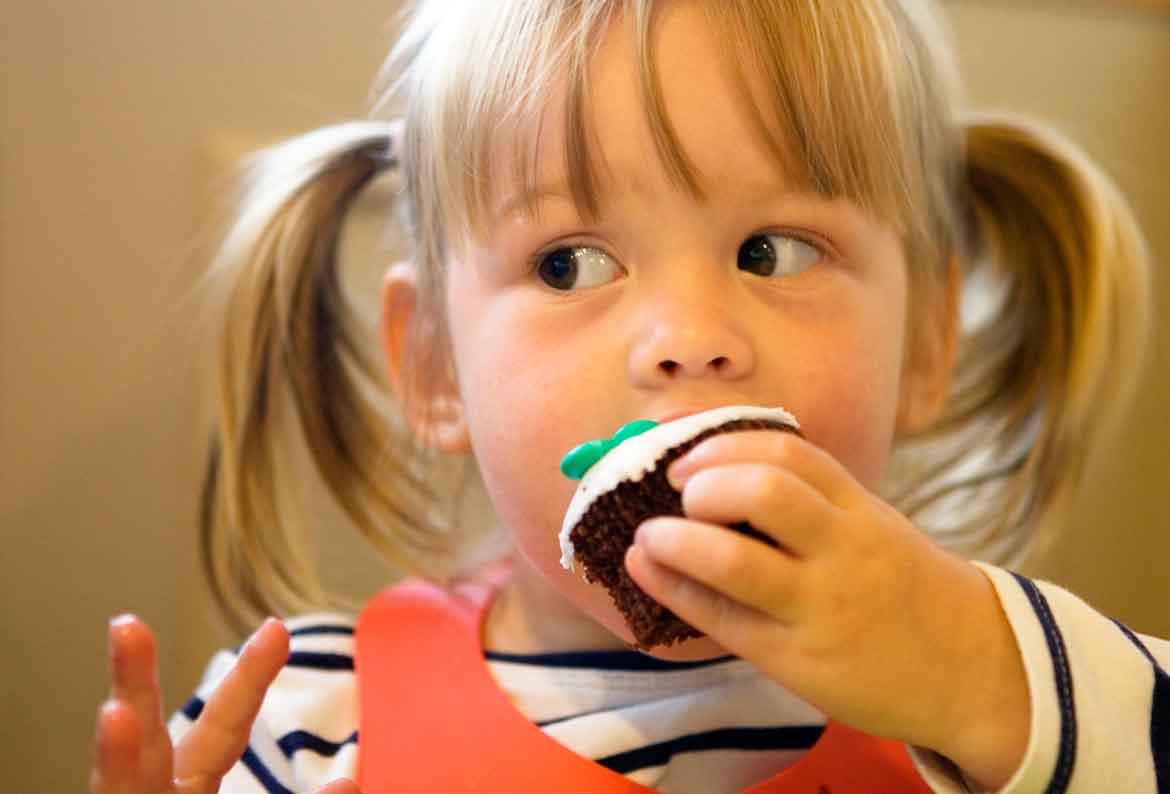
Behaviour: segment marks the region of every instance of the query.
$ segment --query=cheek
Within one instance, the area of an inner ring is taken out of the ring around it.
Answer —
[[[575,346],[556,345],[557,329],[540,327],[541,320],[518,302],[502,298],[488,302],[470,300],[466,294],[451,296],[450,304],[456,368],[475,457],[488,492],[503,524],[509,528],[517,544],[543,568],[554,566],[559,570],[557,532],[576,483],[560,474],[560,459],[574,446],[590,436],[582,423],[591,382],[586,373],[577,374],[582,363],[574,360]]]
[[[514,476],[537,483],[563,478],[558,469],[561,457],[587,436],[582,435],[582,393],[589,389],[585,378],[575,378],[571,353],[545,350],[532,341],[545,339],[514,323],[504,322],[495,327],[485,323],[473,329],[465,339],[472,340],[456,357],[461,392],[477,455],[492,470],[499,470],[501,476]]]
[[[802,373],[808,387],[792,384],[801,399],[799,418],[808,438],[831,454],[847,468],[855,479],[872,490],[877,488],[889,456],[897,415],[903,354],[904,322],[897,300],[891,300],[889,312],[854,310],[847,315],[851,319],[826,330],[824,344],[816,348],[819,353]]]
[[[889,457],[897,406],[897,380],[885,378],[886,370],[875,368],[870,379],[841,383],[842,388],[853,390],[837,392],[852,395],[847,400],[829,400],[816,411],[808,434],[846,467],[859,482],[872,490],[877,487]]]

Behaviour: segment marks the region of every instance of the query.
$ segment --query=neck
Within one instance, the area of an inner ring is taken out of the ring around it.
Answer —
[[[486,651],[527,654],[590,650],[625,649],[626,645],[616,636],[584,614],[544,581],[541,575],[519,554],[515,554],[512,574],[491,603],[485,623],[483,645]]]

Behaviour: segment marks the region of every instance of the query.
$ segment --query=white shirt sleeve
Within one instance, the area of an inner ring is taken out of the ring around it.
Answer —
[[[1058,586],[1029,579],[991,565],[976,563],[991,578],[1015,636],[1025,667],[1031,699],[1031,732],[1024,759],[1012,779],[999,791],[1003,794],[1097,794],[1101,792],[1125,792],[1129,794],[1170,794],[1170,642],[1139,635],[1092,609],[1083,601]],[[923,777],[939,794],[963,794],[979,790],[968,787],[960,771],[940,756],[918,748],[909,749]]]

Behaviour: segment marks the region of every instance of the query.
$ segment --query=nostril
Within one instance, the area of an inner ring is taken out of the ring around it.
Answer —
[[[725,356],[719,356],[708,361],[708,366],[716,372],[720,372],[727,368],[730,364],[730,360]],[[659,362],[658,367],[668,375],[673,375],[683,366],[674,360],[664,360]]]

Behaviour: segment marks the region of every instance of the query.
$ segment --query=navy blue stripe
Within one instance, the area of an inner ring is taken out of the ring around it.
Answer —
[[[352,656],[345,654],[303,651],[291,651],[285,666],[325,670],[354,670],[354,665]],[[239,657],[242,646],[235,649],[235,655]]]
[[[242,756],[241,761],[263,787],[268,794],[295,794],[287,788],[272,774],[249,745]]]
[[[824,726],[786,726],[782,727],[747,728],[729,728],[689,735],[599,759],[597,763],[621,774],[627,774],[640,769],[665,765],[675,754],[713,750],[799,750],[811,748],[824,732]]]
[[[333,635],[354,636],[354,630],[352,627],[340,625],[330,625],[323,624],[319,625],[312,625],[289,631],[290,639],[297,637],[319,635]],[[234,655],[239,656],[246,642],[233,647]]]
[[[333,742],[305,731],[297,730],[285,735],[277,741],[277,745],[286,757],[290,758],[298,750],[309,750],[323,756],[333,757],[344,746],[348,744],[356,744],[358,740],[358,732],[354,731],[348,738],[339,743]],[[197,720],[205,707],[204,701],[197,696],[189,699],[180,710],[191,721]]]
[[[249,745],[240,760],[269,794],[294,794],[290,790],[280,783],[254,752]],[[181,709],[182,713],[193,721],[198,719],[204,708],[205,704],[199,697],[192,697]]]
[[[534,722],[537,726],[543,729],[553,725],[573,720],[613,711],[613,708],[609,706],[604,706],[596,709],[585,711],[543,721]]]
[[[1062,634],[1054,619],[1049,603],[1034,582],[1018,574],[1013,573],[1032,606],[1042,626],[1052,662],[1061,720],[1058,759],[1051,779],[1044,794],[1064,794],[1068,787],[1076,760],[1077,724],[1073,689],[1067,651]]]
[[[351,636],[355,633],[352,626],[332,625],[317,625],[299,628],[290,631],[290,637],[295,637],[313,635],[344,635]]]
[[[348,744],[356,744],[358,735],[356,731],[340,743],[333,742],[311,733],[301,730],[288,733],[277,741],[278,746],[286,757],[291,759],[292,755],[299,750],[308,750],[321,756],[332,757],[343,747]]]
[[[285,666],[302,668],[335,671],[354,671],[354,666],[353,656],[341,654],[314,652],[291,652]]]
[[[266,767],[250,746],[248,746],[240,759],[243,764],[257,780],[268,794],[294,794],[291,790],[285,787]],[[181,709],[182,713],[194,722],[200,716],[205,706],[205,702],[198,697],[191,697]],[[354,738],[356,742],[356,731]]]
[[[180,710],[190,721],[196,721],[202,712],[205,705],[201,698],[193,696],[182,706]]]
[[[1132,631],[1116,620],[1114,622],[1123,633],[1142,653],[1153,666],[1154,676],[1151,715],[1151,749],[1155,770],[1158,794],[1170,794],[1170,675],[1161,666],[1149,650]]]
[[[485,651],[485,658],[489,661],[495,661],[538,666],[564,668],[586,668],[615,671],[683,671],[716,665],[737,660],[735,656],[724,656],[708,660],[683,662],[663,660],[635,651],[587,651],[529,654],[519,654]]]

